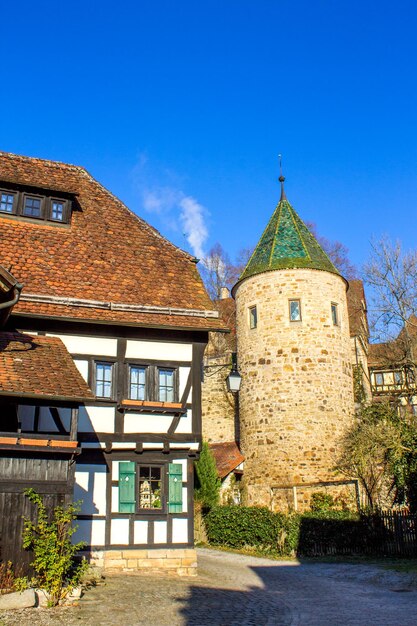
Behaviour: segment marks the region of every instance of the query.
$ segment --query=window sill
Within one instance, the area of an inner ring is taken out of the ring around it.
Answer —
[[[80,449],[77,441],[71,441],[65,440],[32,438],[27,436],[25,437],[0,437],[0,449],[7,449],[30,450],[36,451],[40,450],[44,451],[57,452],[79,453]]]
[[[157,413],[167,413],[182,414],[186,412],[186,408],[180,403],[169,402],[151,401],[130,400],[126,399],[121,402],[119,406],[126,411],[154,412]]]

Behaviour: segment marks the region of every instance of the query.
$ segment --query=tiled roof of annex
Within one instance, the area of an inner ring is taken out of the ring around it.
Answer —
[[[34,336],[25,333],[0,331],[0,396],[39,398],[51,400],[62,400],[80,403],[94,398],[93,394],[79,372],[71,356],[60,339],[56,337]]]
[[[221,479],[225,477],[239,466],[245,459],[245,458],[240,451],[238,445],[234,440],[230,442],[224,442],[210,443],[209,447],[214,457],[218,474]]]
[[[222,330],[226,327],[219,318],[212,314],[213,307],[201,280],[193,257],[172,244],[146,222],[131,211],[87,172],[83,167],[0,152],[0,184],[28,186],[35,190],[45,189],[73,194],[74,198],[70,225],[56,225],[49,222],[0,214],[0,263],[11,270],[24,285],[21,298],[14,310],[14,315],[47,316],[121,324],[203,330]],[[32,295],[45,297],[36,300]]]

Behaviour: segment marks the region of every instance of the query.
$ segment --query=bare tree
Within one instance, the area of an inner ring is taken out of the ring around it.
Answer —
[[[417,307],[417,251],[403,252],[400,241],[392,242],[388,237],[384,237],[380,240],[372,243],[372,252],[369,260],[364,267],[364,279],[371,289],[371,304],[370,308],[371,318],[371,327],[374,337],[383,344],[380,348],[379,353],[386,366],[400,366],[405,369],[405,385],[415,390],[416,376]]]
[[[312,222],[306,222],[306,225],[313,234],[318,242],[330,259],[334,265],[347,280],[358,278],[358,272],[355,266],[351,262],[349,258],[349,250],[344,244],[337,240],[332,241],[318,234],[316,224]]]
[[[220,243],[216,243],[209,251],[207,255],[202,259],[200,269],[201,274],[208,293],[210,297],[213,301],[220,300],[222,296],[222,289],[225,287],[230,289],[234,282],[234,277],[236,273],[235,267],[231,262],[227,253],[223,248]]]

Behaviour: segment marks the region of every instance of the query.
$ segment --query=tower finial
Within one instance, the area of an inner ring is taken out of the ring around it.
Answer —
[[[284,185],[285,177],[283,176],[282,167],[282,155],[280,154],[278,155],[279,159],[280,174],[279,179],[278,179],[281,184],[281,193],[280,202],[284,200],[286,200],[285,190],[284,189]]]

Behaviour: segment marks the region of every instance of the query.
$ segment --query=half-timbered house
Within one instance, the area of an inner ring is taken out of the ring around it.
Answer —
[[[134,569],[144,567],[171,569],[183,574],[192,573],[195,560],[193,549],[193,464],[201,445],[201,385],[202,359],[209,332],[224,328],[207,295],[196,268],[196,259],[174,246],[103,187],[83,167],[0,153],[0,262],[23,286],[19,301],[15,303],[5,330],[43,347],[65,348],[91,392],[68,397],[43,397],[41,402],[15,393],[18,419],[6,428],[5,436],[15,429],[18,437],[28,434],[42,441],[72,433],[72,439],[78,441],[73,498],[82,502],[76,539],[86,541],[86,550],[93,562],[108,568]],[[62,387],[70,371],[58,359],[43,373],[52,390]],[[76,434],[74,430],[74,406],[79,406]],[[36,377],[36,361],[26,378]]]

